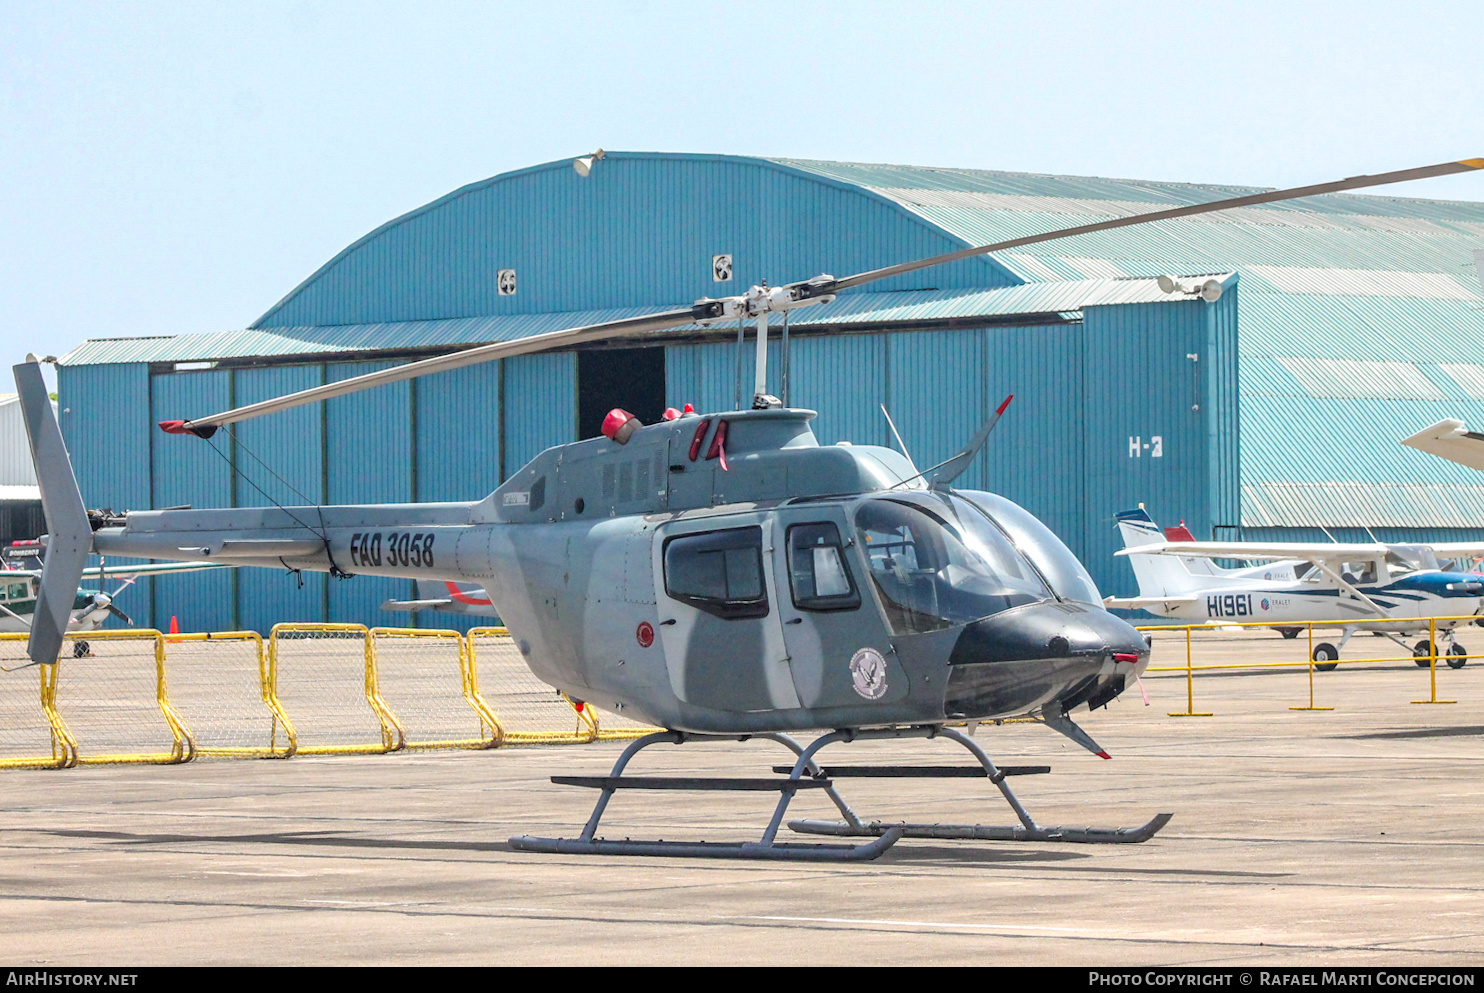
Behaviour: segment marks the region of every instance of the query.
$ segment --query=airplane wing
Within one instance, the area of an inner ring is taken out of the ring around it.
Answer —
[[[1314,562],[1350,562],[1384,558],[1388,551],[1387,545],[1366,543],[1304,543],[1221,541],[1181,541],[1177,542],[1159,542],[1130,547],[1117,551],[1115,555],[1146,554],[1256,560],[1280,560],[1293,559]]]
[[[1470,557],[1484,557],[1484,543],[1478,542],[1436,542],[1426,544],[1439,559]]]
[[[1436,557],[1447,568],[1450,561],[1456,563],[1454,567],[1466,572],[1477,571],[1466,567],[1470,563],[1477,563],[1477,560],[1484,559],[1484,543],[1472,542],[1440,542],[1427,545]]]
[[[1484,470],[1484,434],[1469,431],[1460,419],[1444,419],[1401,441],[1402,444],[1476,470]]]

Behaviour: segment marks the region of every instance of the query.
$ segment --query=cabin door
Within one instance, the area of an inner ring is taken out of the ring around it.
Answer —
[[[662,642],[672,687],[678,699],[698,707],[737,712],[799,708],[800,703],[791,675],[780,619],[780,597],[788,596],[786,581],[775,578],[773,565],[774,523],[764,514],[750,514],[675,522],[660,529],[655,546],[656,589]]]
[[[774,566],[779,590],[779,610],[795,685],[805,708],[841,707],[906,697],[908,688],[885,626],[854,553],[854,534],[839,507],[805,505],[782,508],[775,514]]]

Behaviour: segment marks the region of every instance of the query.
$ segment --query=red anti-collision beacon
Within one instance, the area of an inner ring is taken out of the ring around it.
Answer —
[[[641,421],[633,414],[619,408],[613,408],[606,416],[602,425],[602,432],[605,436],[623,446],[638,428],[643,426]]]

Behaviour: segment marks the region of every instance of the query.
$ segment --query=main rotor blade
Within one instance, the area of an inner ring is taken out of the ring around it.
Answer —
[[[834,280],[811,295],[831,293],[913,271],[999,251],[1107,230],[1317,195],[1460,173],[1484,168],[1484,157],[1367,176],[1359,176],[1333,182],[1255,194],[1206,203],[1150,212],[1057,230],[963,250],[869,271]]]
[[[360,391],[368,388],[493,360],[614,337],[634,335],[676,327],[712,317],[704,303],[691,308],[560,330],[509,341],[483,345],[370,373],[233,409],[206,417],[182,421],[162,421],[160,427],[169,433],[189,433],[209,438],[220,426]]]

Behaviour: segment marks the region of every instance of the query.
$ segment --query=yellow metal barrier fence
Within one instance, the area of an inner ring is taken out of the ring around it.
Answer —
[[[66,635],[50,698],[64,735],[74,741],[77,764],[180,763],[193,758],[195,750],[194,740],[170,702],[166,678],[163,640],[160,632],[149,630],[102,630]],[[85,641],[90,648],[85,655],[77,656],[77,643]]]
[[[1333,621],[1316,621],[1276,624],[1272,622],[1223,622],[1214,624],[1148,625],[1138,626],[1139,632],[1184,635],[1184,664],[1149,666],[1147,673],[1185,673],[1187,689],[1187,707],[1185,711],[1170,712],[1170,716],[1212,716],[1208,713],[1194,711],[1194,673],[1202,671],[1250,669],[1305,668],[1308,674],[1308,706],[1292,706],[1292,710],[1319,711],[1334,709],[1314,705],[1314,670],[1326,671],[1343,665],[1407,662],[1429,669],[1430,699],[1410,701],[1415,704],[1450,704],[1456,701],[1437,699],[1437,667],[1441,660],[1454,669],[1462,668],[1468,660],[1484,658],[1484,653],[1468,653],[1455,644],[1454,650],[1440,654],[1437,640],[1440,622],[1445,622],[1442,631],[1449,631],[1449,622],[1458,622],[1457,628],[1480,619],[1475,614],[1427,619],[1427,641],[1419,641],[1410,656],[1374,656],[1346,659],[1336,657],[1315,662],[1315,629],[1332,630],[1346,626]],[[1308,656],[1302,661],[1256,662],[1246,661],[1195,665],[1192,637],[1195,632],[1217,633],[1226,630],[1247,628],[1270,629],[1294,629],[1307,632],[1307,640],[1291,639],[1294,644],[1308,645]],[[1323,647],[1328,643],[1320,641],[1317,647]]]
[[[505,744],[529,744],[587,743],[596,740],[599,730],[590,708],[576,709],[572,702],[533,675],[517,645],[504,627],[472,628],[466,635],[470,670],[475,688],[491,687],[482,694],[503,731]]]
[[[268,657],[262,637],[253,631],[164,635],[172,705],[190,731],[200,755],[222,757],[290,757],[296,750],[295,732],[272,692]]]
[[[0,634],[0,666],[9,671],[0,672],[0,769],[31,768],[59,768],[76,764],[75,746],[55,710],[53,697],[57,667],[53,665],[31,665],[26,654],[27,633]]]
[[[497,748],[503,737],[498,720],[480,695],[465,639],[455,630],[375,628],[370,631],[380,695],[387,701],[405,735],[406,748]]]
[[[337,754],[384,753],[405,747],[405,734],[379,692],[375,653],[370,633],[362,624],[276,624],[270,633],[268,698],[276,700],[292,725],[296,754]]]
[[[596,708],[589,704],[586,709],[592,712],[597,729],[596,740],[626,740],[641,737],[660,729],[654,726],[602,708]]]
[[[618,714],[578,705],[536,679],[504,627],[476,628],[464,637],[451,630],[381,628],[344,624],[279,624],[266,641],[254,631],[164,635],[154,630],[108,630],[67,635],[59,664],[28,667],[25,652],[27,634],[0,634],[0,665],[25,667],[0,676],[0,768],[39,768],[108,763],[179,763],[198,756],[287,758],[296,754],[382,753],[408,748],[493,748],[505,744],[568,744],[637,737],[654,729]],[[481,664],[486,685],[494,688],[488,699],[481,692]]]

